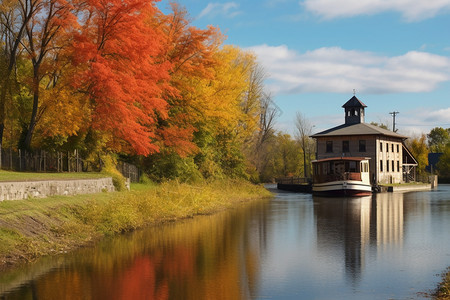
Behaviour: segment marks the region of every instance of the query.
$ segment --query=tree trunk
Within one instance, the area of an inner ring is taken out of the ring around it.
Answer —
[[[39,97],[39,65],[38,65],[34,67],[33,86],[33,107],[30,121],[28,129],[24,143],[25,148],[27,149],[31,149],[31,145],[32,135],[33,135],[36,123],[36,118],[38,109]]]
[[[1,152],[3,144],[3,137],[5,125],[6,113],[5,115],[6,96],[9,84],[9,75],[8,73],[5,79],[3,80],[0,93],[0,170],[2,166],[2,159]]]

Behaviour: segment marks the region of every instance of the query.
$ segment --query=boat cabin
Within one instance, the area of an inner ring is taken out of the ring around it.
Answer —
[[[342,196],[360,196],[371,195],[372,189],[370,182],[369,165],[369,158],[363,157],[336,157],[334,158],[329,158],[313,161],[313,183],[312,190],[314,194],[319,195]]]
[[[343,157],[341,158],[330,158],[319,160],[313,161],[313,172],[314,176],[313,181],[315,183],[321,183],[333,181],[351,180],[360,181],[369,181],[369,159],[361,157]]]

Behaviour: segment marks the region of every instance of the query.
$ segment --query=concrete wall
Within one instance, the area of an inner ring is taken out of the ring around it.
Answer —
[[[97,179],[65,180],[53,180],[31,181],[0,182],[0,201],[7,200],[20,200],[34,198],[43,198],[55,195],[72,195],[81,194],[98,193],[104,191],[114,191],[114,187],[112,182],[112,178],[99,178]]]

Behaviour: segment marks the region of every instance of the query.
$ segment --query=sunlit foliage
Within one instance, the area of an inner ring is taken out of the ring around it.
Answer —
[[[165,14],[158,9],[155,0],[114,0],[110,1],[86,0],[19,0],[3,1],[0,8],[1,26],[1,59],[0,144],[32,151],[36,149],[59,150],[79,150],[84,160],[92,160],[108,153],[116,153],[142,166],[153,179],[182,178],[186,181],[212,177],[247,177],[257,169],[258,161],[250,155],[261,141],[261,119],[265,96],[263,83],[265,76],[254,55],[236,47],[223,45],[224,37],[218,28],[210,27],[202,29],[191,25],[187,11],[180,4],[171,3],[172,12]]]

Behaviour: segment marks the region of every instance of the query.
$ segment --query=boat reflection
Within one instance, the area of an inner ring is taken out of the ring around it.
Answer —
[[[317,226],[317,235],[318,251],[324,251],[330,254],[325,255],[338,255],[337,260],[341,260],[343,255],[345,262],[345,273],[353,282],[357,281],[364,266],[366,251],[370,241],[370,229],[372,196],[352,198],[336,198],[314,197],[314,209]]]

